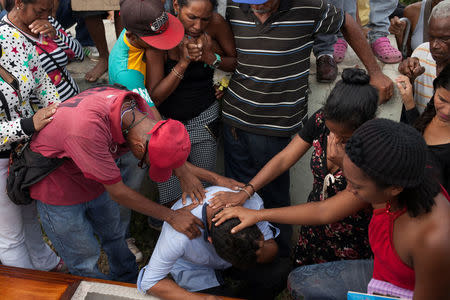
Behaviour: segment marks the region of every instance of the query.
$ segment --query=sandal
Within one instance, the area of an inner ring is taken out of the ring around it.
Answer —
[[[336,63],[339,63],[343,61],[345,57],[346,52],[348,45],[346,41],[344,39],[338,38],[336,43],[334,45],[334,50],[333,57]]]
[[[402,59],[402,55],[400,51],[392,46],[388,38],[386,37],[381,37],[377,39],[371,45],[373,51],[375,55],[378,59],[384,63],[391,64],[400,62]]]

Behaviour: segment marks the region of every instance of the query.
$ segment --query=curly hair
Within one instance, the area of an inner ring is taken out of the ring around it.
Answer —
[[[231,229],[240,224],[240,220],[237,218],[233,218],[226,221],[219,226],[215,226],[212,222],[210,234],[214,248],[219,256],[230,263],[236,268],[244,270],[249,268],[255,265],[257,259],[256,252],[259,248],[258,241],[262,240],[262,234],[258,227],[255,225],[248,227],[236,233],[232,234]]]
[[[357,129],[347,143],[345,149],[347,155],[353,163],[365,173],[381,190],[391,186],[398,186],[404,188],[398,197],[399,207],[406,207],[410,216],[415,217],[421,214],[429,212],[435,203],[433,198],[440,192],[440,186],[426,160],[427,154],[427,147],[420,133],[408,125],[385,119],[375,119],[367,122]]]

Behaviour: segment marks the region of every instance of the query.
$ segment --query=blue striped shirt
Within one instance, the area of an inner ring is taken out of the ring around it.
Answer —
[[[237,52],[237,67],[230,81],[229,87],[224,97],[223,110],[224,122],[243,130],[257,134],[288,137],[297,132],[306,120],[307,112],[307,94],[310,63],[309,59],[314,40],[314,33],[337,33],[344,21],[344,15],[342,11],[329,4],[324,0],[280,0],[279,10],[274,12],[265,23],[261,23],[251,10],[250,6],[246,4],[238,4],[228,0],[227,7],[227,19],[230,23],[234,34]]]

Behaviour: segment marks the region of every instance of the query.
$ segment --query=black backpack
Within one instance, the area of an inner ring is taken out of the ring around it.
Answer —
[[[7,189],[7,193],[12,202],[18,205],[25,205],[30,204],[33,200],[30,195],[29,187],[38,182],[57,168],[62,165],[65,159],[61,158],[48,158],[38,153],[31,150],[29,145],[30,141],[26,141],[12,147],[6,189]]]

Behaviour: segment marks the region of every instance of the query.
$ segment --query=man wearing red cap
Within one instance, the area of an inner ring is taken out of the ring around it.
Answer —
[[[181,41],[184,36],[184,27],[178,19],[165,11],[162,2],[158,0],[121,0],[121,15],[123,23],[126,28],[121,33],[111,52],[109,59],[109,82],[112,84],[119,84],[124,86],[130,90],[139,94],[144,98],[152,111],[159,117],[159,114],[149,94],[148,73],[146,53],[155,49],[166,50],[176,47]],[[200,181],[196,178],[183,167],[177,169],[175,173],[180,180],[184,198],[189,194],[192,198],[196,198],[200,200],[204,197],[204,190]],[[139,185],[143,178],[143,173],[139,172],[133,171],[133,178],[125,181],[134,182],[130,186]],[[130,168],[122,163],[121,169],[126,168]],[[125,159],[125,164],[129,161]]]
[[[179,167],[185,163],[190,151],[190,143],[187,131],[180,122],[173,120],[158,121],[150,110],[144,99],[137,94],[121,88],[107,86],[93,88],[67,100],[58,109],[51,124],[34,136],[30,149],[47,157],[65,158],[64,163],[42,180],[30,188],[31,197],[36,200],[43,227],[58,253],[64,260],[72,274],[128,282],[136,282],[137,268],[134,255],[128,250],[120,224],[118,203],[144,214],[166,221],[179,231],[192,238],[200,234],[198,226],[202,227],[202,222],[185,209],[175,211],[151,201],[125,185],[115,162],[116,158],[130,150],[139,161],[139,167],[149,166],[150,179],[158,182],[166,180],[172,175],[172,170]],[[224,178],[202,169],[188,166],[191,171],[202,180],[224,185]],[[94,234],[98,235],[102,247],[108,256],[110,271],[108,276],[101,273],[96,266],[100,251],[100,247]]]

